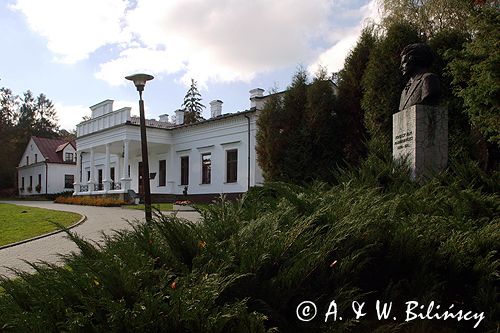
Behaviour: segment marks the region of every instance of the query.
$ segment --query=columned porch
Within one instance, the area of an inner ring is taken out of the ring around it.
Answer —
[[[76,153],[77,159],[77,172],[74,187],[74,195],[120,195],[127,194],[131,189],[138,193],[142,191],[140,168],[142,162],[140,141],[134,140],[126,139],[118,141],[97,145],[84,149],[78,149]],[[158,183],[160,177],[159,172],[166,173],[166,169],[160,170],[158,166],[160,160],[167,159],[169,145],[156,143],[148,143],[150,170],[151,177],[150,181]],[[166,183],[160,189],[160,193],[168,194],[170,191]],[[157,184],[151,185],[152,189],[157,189]],[[167,179],[165,174],[162,178]]]

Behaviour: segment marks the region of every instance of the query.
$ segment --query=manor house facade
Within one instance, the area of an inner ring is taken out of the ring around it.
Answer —
[[[256,119],[268,96],[263,96],[263,89],[252,89],[250,93],[251,106],[249,110],[233,113],[222,114],[222,100],[211,101],[211,117],[198,123],[184,124],[184,112],[177,109],[174,122],[169,121],[168,115],[161,115],[158,120],[146,119],[150,177],[150,186],[153,199],[161,197],[174,197],[187,192],[189,196],[215,197],[221,194],[238,195],[263,182],[262,172],[257,162],[255,147],[256,143]],[[142,163],[139,118],[131,116],[131,107],[113,110],[113,100],[106,100],[91,107],[91,118],[77,125],[76,154],[76,174],[74,188],[74,195],[107,195],[114,194],[125,195],[131,190],[142,194]]]

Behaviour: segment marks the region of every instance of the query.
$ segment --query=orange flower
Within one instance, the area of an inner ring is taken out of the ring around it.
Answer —
[[[175,291],[176,287],[176,281],[174,280],[170,285],[171,289],[174,289]]]
[[[200,240],[198,245],[200,249],[205,248],[206,244],[207,243],[203,240]]]

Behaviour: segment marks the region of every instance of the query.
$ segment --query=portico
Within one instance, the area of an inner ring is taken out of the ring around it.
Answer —
[[[136,119],[130,116],[130,108],[125,108],[115,111],[111,111],[113,102],[108,100],[91,107],[93,113],[93,117],[77,126],[78,141],[76,155],[77,172],[74,187],[74,195],[125,194],[131,189],[137,192],[141,192],[141,185],[132,183],[132,179],[139,179],[139,165],[142,160],[141,153],[139,124],[135,124]],[[152,164],[168,150],[169,133],[159,128],[148,128],[149,158]],[[148,120],[149,125],[160,122]],[[165,128],[167,124],[154,124]]]

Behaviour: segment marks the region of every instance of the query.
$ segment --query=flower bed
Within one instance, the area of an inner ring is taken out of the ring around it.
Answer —
[[[173,210],[182,211],[195,211],[195,209],[191,206],[192,204],[193,203],[189,200],[178,200],[174,202],[173,206]]]
[[[78,205],[86,205],[97,206],[108,207],[119,206],[127,204],[126,202],[122,200],[104,197],[81,196],[75,197],[66,197],[60,196],[53,200],[57,203],[60,203]]]

